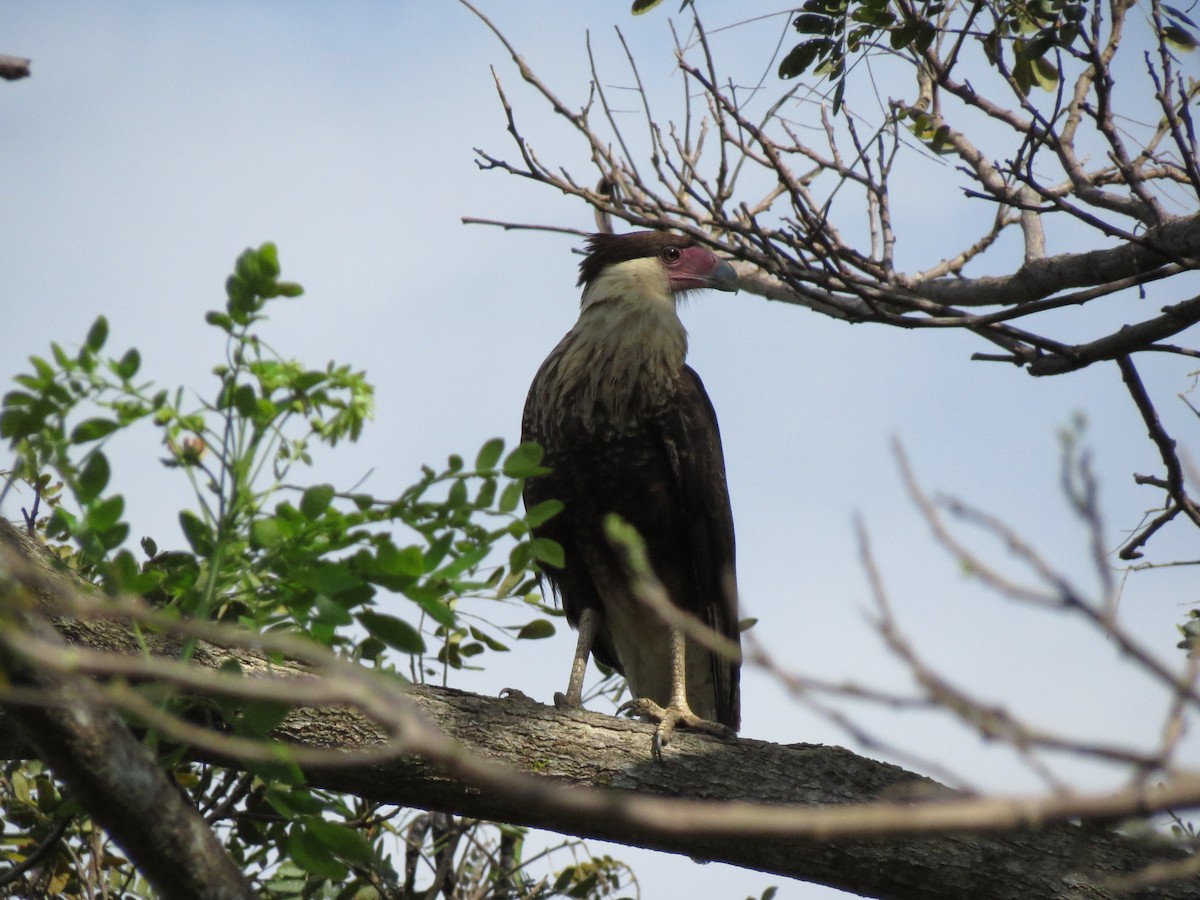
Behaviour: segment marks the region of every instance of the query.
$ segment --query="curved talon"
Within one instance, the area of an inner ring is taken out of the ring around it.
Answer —
[[[500,691],[498,696],[502,699],[512,699],[523,700],[531,702],[536,702],[526,694],[518,689],[512,688],[505,688]]]
[[[652,741],[652,756],[657,763],[664,763],[663,752],[663,748],[669,740],[671,728],[664,735],[664,729],[665,723],[660,723],[656,729]]]
[[[701,718],[686,707],[672,706],[664,708],[648,698],[636,698],[625,702],[618,708],[617,713],[628,712],[631,717],[639,717],[657,723],[652,743],[652,755],[659,762],[663,761],[662,750],[669,742],[676,728],[681,727],[695,732],[726,738],[732,735],[734,731],[722,724]]]

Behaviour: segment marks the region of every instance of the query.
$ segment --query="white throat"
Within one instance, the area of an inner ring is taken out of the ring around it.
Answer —
[[[587,423],[605,420],[619,428],[631,425],[671,396],[687,355],[687,333],[677,314],[675,300],[665,271],[655,258],[631,260],[609,267],[584,290],[579,320],[562,341],[558,370],[554,375],[559,402],[573,407],[572,411]]]

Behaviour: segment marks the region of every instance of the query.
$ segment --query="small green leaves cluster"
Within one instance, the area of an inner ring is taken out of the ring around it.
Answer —
[[[989,62],[1002,69],[1009,64],[1002,57],[1002,46],[1011,42],[1012,58],[1009,74],[1023,96],[1035,85],[1047,91],[1055,91],[1062,76],[1061,62],[1056,58],[1056,51],[1071,52],[1077,43],[1088,14],[1087,8],[1081,0],[1032,0],[1032,2],[1010,3],[1001,6],[996,27],[983,38],[983,48]]]
[[[1161,4],[1160,8],[1163,19],[1162,26],[1162,35],[1167,44],[1177,49],[1189,52],[1195,50],[1200,44],[1197,34],[1200,29],[1196,22],[1178,8],[1167,4]]]
[[[833,109],[835,113],[840,109],[844,93],[848,55],[859,53],[880,42],[885,34],[892,49],[898,51],[911,47],[922,54],[932,43],[937,32],[932,20],[944,10],[944,0],[933,0],[919,5],[918,14],[913,14],[908,7],[892,10],[890,0],[805,0],[792,24],[796,31],[806,37],[785,55],[778,68],[779,77],[786,80],[810,71],[835,83]]]
[[[1062,54],[1086,57],[1089,52],[1083,43],[1090,8],[1081,0],[1025,0],[998,5],[996,26],[982,38],[982,45],[989,64],[1008,73],[1019,92],[1026,96],[1035,85],[1047,91],[1056,91],[1063,76]],[[1163,18],[1161,33],[1167,44],[1186,51],[1196,48],[1195,24],[1184,12],[1170,5],[1161,5],[1159,9]],[[1011,63],[1005,56],[1004,45],[1011,45]]]
[[[791,24],[804,39],[791,48],[779,64],[778,76],[786,80],[811,72],[834,83],[833,108],[836,113],[842,102],[849,57],[876,47],[921,55],[929,50],[938,34],[955,35],[950,24],[937,24],[947,11],[944,0],[930,0],[917,6],[896,4],[890,0],[805,0]],[[1084,0],[1010,0],[988,6],[991,29],[976,32],[989,63],[1007,76],[1023,96],[1036,86],[1048,91],[1056,91],[1063,74],[1061,54],[1086,55],[1082,39],[1089,12]],[[1195,24],[1184,11],[1165,3],[1159,7],[1161,37],[1175,49],[1192,50],[1198,45]],[[923,125],[917,122],[915,127],[919,134]]]
[[[575,898],[598,898],[615,896],[622,886],[622,880],[629,881],[630,871],[624,863],[606,855],[592,857],[566,867],[559,872],[553,883],[551,896],[561,896]]]
[[[171,392],[135,382],[141,356],[133,349],[114,359],[103,356],[109,329],[104,317],[94,323],[76,354],[53,343],[50,359],[31,357],[31,369],[3,399],[0,430],[17,455],[16,473],[37,488],[52,512],[43,522],[50,537],[74,545],[77,565],[112,591],[130,591],[188,615],[232,621],[257,629],[286,628],[381,664],[389,650],[420,657],[428,652],[427,637],[437,640],[441,665],[462,668],[464,658],[508,647],[481,624],[465,628],[455,612],[464,596],[520,597],[541,610],[532,574],[535,562],[561,563],[561,551],[550,542],[531,540],[530,529],[558,511],[552,502],[521,515],[522,479],[540,473],[540,449],[530,444],[506,453],[501,439],[485,442],[470,469],[457,454],[439,471],[426,467],[417,481],[394,500],[323,484],[293,485],[295,467],[311,463],[311,446],[357,439],[373,412],[374,392],[363,373],[334,363],[315,369],[274,352],[256,332],[270,302],[303,294],[300,285],[281,280],[276,247],[268,243],[241,254],[226,284],[226,305],[205,319],[225,336],[224,361],[213,369],[217,382],[210,397],[186,407],[184,389]],[[112,468],[105,446],[115,434],[142,420],[156,425],[167,454],[160,462],[188,478],[196,501],[177,516],[185,545],[164,549],[154,537],[141,538],[142,560],[124,545],[130,533],[123,496],[109,490]],[[554,626],[539,617],[515,630],[517,639],[545,636]],[[500,542],[512,542],[507,566],[489,560]],[[394,612],[394,595],[415,604]]]
[[[455,454],[440,471],[424,466],[420,479],[395,499],[384,500],[362,492],[340,493],[327,483],[308,487],[296,499],[284,499],[251,523],[249,548],[256,561],[256,593],[239,604],[238,615],[251,615],[251,602],[260,610],[259,626],[302,629],[323,643],[350,646],[356,658],[380,661],[388,647],[423,659],[431,639],[438,643],[437,662],[451,668],[464,668],[465,659],[489,650],[504,651],[509,647],[481,625],[464,626],[456,613],[466,597],[515,598],[542,610],[531,565],[540,555],[529,530],[559,509],[558,504],[543,504],[522,516],[519,512],[523,479],[542,472],[540,447],[522,444],[505,455],[502,439],[486,442],[471,469]],[[418,611],[415,617],[396,616],[379,608],[380,593],[406,597]],[[513,541],[507,565],[488,562],[498,544]],[[539,618],[517,629],[517,638],[534,637],[543,620]],[[355,642],[345,628],[355,622],[367,632],[367,639]]]
[[[1188,652],[1189,657],[1200,652],[1200,609],[1192,609],[1188,613],[1184,623],[1178,627],[1182,639],[1178,642],[1177,647]]]
[[[124,520],[124,498],[119,493],[106,493],[113,469],[103,448],[111,435],[158,412],[167,402],[167,392],[151,393],[147,387],[134,382],[141,365],[140,353],[132,348],[117,358],[101,356],[110,332],[107,320],[102,316],[94,322],[77,352],[69,353],[59,343],[52,343],[50,357],[30,356],[31,371],[14,376],[18,387],[4,395],[0,413],[0,436],[10,441],[17,458],[14,474],[32,484],[51,513],[42,523],[50,537],[76,540],[84,565],[95,565],[126,540],[130,527]],[[64,494],[73,501],[74,513],[61,503]],[[90,409],[86,417],[76,414],[82,405]]]

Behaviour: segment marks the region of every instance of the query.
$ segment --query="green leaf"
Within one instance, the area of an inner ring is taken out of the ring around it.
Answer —
[[[561,501],[554,499],[549,499],[538,504],[526,513],[525,520],[532,529],[538,527],[562,511],[564,505]]]
[[[77,528],[77,518],[61,506],[57,506],[54,510],[46,524],[46,532],[49,537],[69,537]]]
[[[87,504],[96,498],[104,490],[108,483],[111,475],[111,470],[106,456],[98,451],[91,454],[78,476],[78,497],[81,503]]]
[[[415,654],[424,653],[426,649],[424,640],[418,631],[410,624],[387,614],[368,611],[364,611],[357,614],[359,621],[369,633],[389,646],[406,653]]]
[[[1035,82],[1044,90],[1054,92],[1059,80],[1059,70],[1056,64],[1043,57],[1033,60],[1031,69]]]
[[[482,642],[489,648],[494,651],[509,651],[507,646],[474,626],[470,626],[470,631],[473,637]]]
[[[353,619],[349,612],[341,605],[322,594],[318,594],[313,601],[317,610],[316,621],[338,627],[352,624]]]
[[[503,474],[509,478],[526,478],[547,473],[549,470],[540,465],[544,452],[541,446],[535,443],[527,442],[520,445],[508,454],[503,463]]]
[[[206,314],[205,319],[206,323],[219,328],[227,333],[233,331],[233,322],[231,317],[225,313],[215,311],[211,311]]]
[[[440,578],[453,579],[473,568],[488,554],[490,548],[486,546],[479,546],[462,553],[445,566],[438,570],[436,574]]]
[[[920,23],[920,30],[915,42],[916,49],[921,53],[925,53],[932,44],[938,32],[936,26],[932,23],[923,19]]]
[[[339,857],[353,863],[369,864],[374,856],[371,845],[359,831],[338,823],[322,819],[312,819],[308,824],[311,834],[330,850]]]
[[[1019,57],[1016,59],[1012,69],[1012,77],[1020,93],[1024,96],[1028,94],[1033,82],[1032,66],[1028,60]]]
[[[233,404],[238,414],[244,419],[252,419],[257,409],[256,398],[253,386],[248,384],[241,384],[236,387],[233,394]]]
[[[405,596],[417,603],[423,611],[440,624],[447,627],[452,627],[455,623],[455,614],[453,608],[437,593],[427,586],[412,587],[405,591]]]
[[[115,523],[111,526],[104,529],[96,529],[98,542],[106,550],[111,550],[123,543],[128,536],[130,531],[128,524],[122,523]]]
[[[1056,34],[1054,28],[1046,28],[1027,41],[1020,45],[1017,52],[1020,58],[1031,61],[1039,59],[1056,44]]]
[[[635,0],[632,4],[631,11],[633,15],[640,15],[656,7],[662,0]]]
[[[508,483],[502,491],[498,507],[499,511],[503,513],[511,513],[515,511],[520,502],[522,497],[523,485],[519,479]]]
[[[250,314],[256,311],[256,300],[253,292],[244,279],[232,274],[226,281],[226,289],[228,300],[228,313],[235,324],[244,325],[250,322]]]
[[[119,427],[118,423],[112,420],[99,418],[91,418],[79,423],[72,431],[70,438],[71,444],[82,444],[101,439],[116,431]]]
[[[277,246],[272,242],[266,242],[259,247],[257,254],[257,259],[262,269],[270,279],[275,279],[280,273],[280,266],[278,260],[278,255]]]
[[[121,378],[127,380],[133,377],[140,368],[141,360],[139,351],[135,348],[131,348],[121,359],[113,365],[113,371]]]
[[[277,728],[287,716],[291,708],[288,704],[263,700],[256,701],[243,701],[239,706],[233,723],[241,733],[257,737],[265,737]]]
[[[180,524],[186,538],[195,553],[200,556],[207,556],[211,554],[213,547],[213,536],[210,528],[199,516],[188,510],[182,510],[179,515]]]
[[[329,849],[307,826],[296,823],[291,829],[288,839],[288,856],[297,866],[313,874],[338,882],[343,881],[347,873],[346,866],[334,858]]]
[[[528,543],[519,543],[510,551],[509,562],[509,569],[514,572],[519,572],[528,568],[532,561],[532,549]]]
[[[0,437],[7,438],[15,441],[25,437],[37,431],[41,423],[38,418],[25,409],[9,407],[0,412]]]
[[[556,633],[555,626],[549,620],[543,619],[535,619],[522,626],[518,632],[517,639],[544,639],[552,636]]]
[[[5,407],[14,406],[28,406],[33,404],[35,399],[33,395],[22,391],[11,391],[3,396],[2,402]]]
[[[817,59],[826,56],[833,48],[833,42],[827,38],[817,38],[800,43],[791,50],[780,63],[778,70],[778,76],[783,79],[788,79],[804,73]]]
[[[416,545],[411,545],[402,549],[397,548],[390,540],[379,545],[376,555],[376,561],[379,571],[388,575],[417,578],[424,574],[426,570],[426,562],[422,549]]]
[[[107,339],[109,331],[109,326],[107,320],[104,316],[99,316],[92,325],[88,332],[85,342],[86,348],[94,353],[99,351],[103,346]]]
[[[477,456],[475,465],[476,471],[489,471],[494,469],[504,450],[504,440],[500,438],[494,438],[487,441],[480,450]]]
[[[300,510],[307,519],[314,520],[320,517],[329,507],[335,492],[333,486],[329,484],[319,484],[307,488],[303,493],[300,504]]]
[[[796,31],[801,34],[831,35],[834,31],[837,22],[830,16],[818,13],[806,13],[796,17],[792,24]]]
[[[118,522],[124,510],[124,498],[118,494],[92,505],[88,510],[86,516],[86,523],[93,531],[100,532],[106,531]]]
[[[251,546],[257,549],[272,547],[283,538],[283,529],[278,517],[267,517],[254,520],[250,527],[250,536]]]
[[[235,272],[238,278],[244,281],[254,293],[258,293],[258,289],[262,286],[262,282],[268,277],[264,270],[264,264],[257,252],[248,248],[237,258],[235,265]]]
[[[51,350],[56,363],[65,371],[71,371],[75,368],[75,364],[57,342],[51,342]],[[46,383],[50,383],[54,376],[54,370],[41,357],[31,356],[30,361],[34,366],[38,374]]]
[[[545,538],[534,538],[531,542],[533,556],[540,562],[558,568],[563,568],[565,564],[565,559],[562,547],[555,541]]]
[[[312,794],[306,789],[287,789],[277,786],[270,786],[263,793],[264,798],[280,815],[290,819],[304,815],[313,816],[319,816],[327,809],[326,804]]]
[[[1171,23],[1163,26],[1162,34],[1166,42],[1175,48],[1190,52],[1195,49],[1198,45],[1196,38],[1183,28],[1175,24]]]
[[[889,42],[892,49],[899,50],[908,46],[918,35],[920,31],[921,23],[915,20],[911,20],[896,28],[890,31],[889,36]]]
[[[436,568],[449,551],[453,541],[453,534],[445,533],[430,542],[424,554],[425,571],[430,571]]]
[[[489,509],[492,505],[495,499],[496,487],[496,479],[493,477],[488,477],[483,480],[476,497],[474,504],[478,509]]]

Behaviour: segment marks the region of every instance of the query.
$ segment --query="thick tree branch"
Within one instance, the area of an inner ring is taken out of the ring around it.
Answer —
[[[1200,802],[1200,776],[1175,780],[1176,795],[1141,786],[1109,797],[1058,796],[1027,800],[969,798],[900,768],[864,759],[839,748],[810,745],[778,746],[745,739],[731,743],[681,733],[673,741],[665,765],[655,763],[648,752],[651,726],[594,713],[567,714],[529,701],[491,699],[443,689],[415,687],[391,701],[411,733],[398,735],[346,706],[296,709],[277,733],[282,740],[313,750],[336,750],[325,763],[304,769],[310,784],[375,800],[515,823],[728,862],[880,897],[1075,897],[1084,883],[1095,897],[1107,897],[1106,880],[1136,873],[1153,862],[1179,860],[1180,851],[1131,841],[1102,828],[1059,824],[1078,814],[1103,820],[1139,809],[1149,811],[1171,803]],[[120,622],[76,618],[63,624],[79,648],[128,655],[131,641]],[[1195,887],[1183,883],[1144,889],[1144,897],[1197,897]],[[261,670],[290,675],[299,703],[312,692],[295,681],[305,667],[282,667],[264,661]],[[217,746],[197,749],[198,758],[236,767],[240,763]],[[195,667],[215,669],[228,655],[198,648]],[[174,640],[150,635],[152,651],[172,656]],[[430,722],[452,740],[439,743],[422,736]],[[403,752],[382,760],[377,753],[391,742]],[[428,748],[420,762],[404,748],[410,745]],[[79,654],[84,672],[89,655]]]
[[[1149,276],[1168,263],[1186,260],[1193,269],[1200,254],[1200,214],[1167,219],[1161,226],[1151,229],[1137,241],[1124,243],[1115,247],[1074,254],[1065,254],[1028,261],[1010,275],[960,279],[939,279],[906,285],[914,293],[938,303],[968,306],[1021,304],[1047,297],[1062,290],[1098,285],[1138,276]]]

